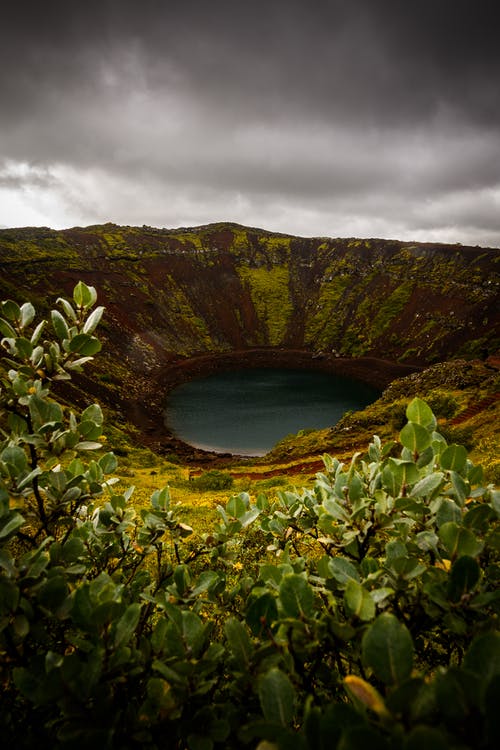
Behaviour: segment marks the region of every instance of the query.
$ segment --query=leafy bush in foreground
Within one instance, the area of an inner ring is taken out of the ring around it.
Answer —
[[[310,750],[374,748],[494,748],[499,737],[500,663],[499,608],[500,493],[482,485],[482,470],[472,465],[463,446],[445,443],[429,406],[417,398],[409,404],[398,442],[383,446],[376,436],[365,455],[355,455],[349,467],[328,456],[312,490],[279,493],[276,501],[241,493],[219,509],[220,523],[197,545],[188,539],[192,529],[176,520],[166,487],[152,494],[150,506],[136,514],[128,502],[134,489],[115,493],[116,456],[102,451],[103,414],[96,403],[77,415],[52,397],[53,384],[90,363],[101,346],[94,334],[103,311],[96,303],[96,290],[79,282],[70,301],[60,299],[49,324],[36,322],[32,304],[3,303],[0,327],[5,355],[1,368],[0,521],[0,563],[1,737],[6,746],[66,748],[240,748]]]

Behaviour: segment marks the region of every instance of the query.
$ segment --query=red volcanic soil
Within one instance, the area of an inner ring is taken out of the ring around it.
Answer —
[[[222,370],[256,367],[283,367],[315,369],[357,378],[383,389],[394,379],[456,356],[486,356],[498,350],[498,249],[400,242],[376,239],[365,240],[292,237],[229,224],[173,230],[106,225],[57,231],[44,228],[0,229],[0,299],[31,299],[38,311],[46,315],[59,295],[70,297],[78,280],[97,287],[99,303],[107,309],[100,332],[104,346],[92,377],[83,374],[73,385],[60,385],[70,401],[83,405],[96,398],[113,409],[119,424],[132,424],[141,432],[138,440],[158,451],[198,462],[222,460],[219,455],[199,451],[176,440],[165,425],[163,413],[168,392],[181,382]],[[287,309],[278,336],[270,321],[278,316],[281,287],[270,273],[277,267],[286,282]],[[344,356],[363,352],[366,357]]]

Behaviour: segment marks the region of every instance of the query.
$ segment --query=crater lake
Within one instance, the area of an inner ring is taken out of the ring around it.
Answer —
[[[197,448],[224,453],[254,456],[264,455],[285,436],[302,430],[327,428],[335,425],[347,411],[361,409],[378,398],[381,391],[366,383],[345,376],[309,370],[259,368],[224,371],[187,382],[173,389],[169,394],[164,415],[166,426],[176,437]]]

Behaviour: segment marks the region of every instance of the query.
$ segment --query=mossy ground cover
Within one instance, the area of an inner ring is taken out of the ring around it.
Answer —
[[[149,504],[151,494],[160,486],[168,486],[171,494],[172,504],[181,519],[192,526],[196,536],[208,531],[217,518],[217,506],[225,506],[229,495],[248,492],[254,500],[262,491],[273,497],[277,492],[305,485],[312,481],[318,468],[318,459],[309,459],[311,469],[307,470],[308,459],[298,466],[268,462],[262,465],[252,464],[236,465],[220,472],[233,479],[230,488],[222,489],[200,489],[196,479],[210,472],[191,465],[173,464],[147,450],[135,449],[130,445],[127,457],[120,457],[120,470],[116,473],[121,482],[116,486],[123,491],[133,485],[134,491],[130,500],[131,505],[137,509],[145,507]]]
[[[293,307],[290,297],[289,284],[289,271],[287,267],[283,266],[251,268],[242,266],[237,270],[244,286],[248,287],[255,310],[263,332],[262,343],[276,346],[281,344],[285,337]]]

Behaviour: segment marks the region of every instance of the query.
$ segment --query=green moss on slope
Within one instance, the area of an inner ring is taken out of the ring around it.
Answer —
[[[381,305],[376,315],[371,324],[369,331],[372,340],[380,337],[393,321],[400,315],[411,296],[413,289],[413,284],[410,282],[403,282],[400,286],[396,287],[393,291]]]
[[[248,288],[258,319],[262,326],[265,333],[263,343],[276,346],[283,343],[286,335],[288,325],[293,308],[289,290],[289,269],[283,266],[251,268],[240,265],[238,272],[244,286]]]
[[[328,281],[322,285],[314,313],[307,319],[305,333],[305,342],[319,349],[326,348],[330,346],[339,339],[346,316],[346,307],[341,304],[342,300],[352,281],[349,275],[337,275],[327,274]]]

